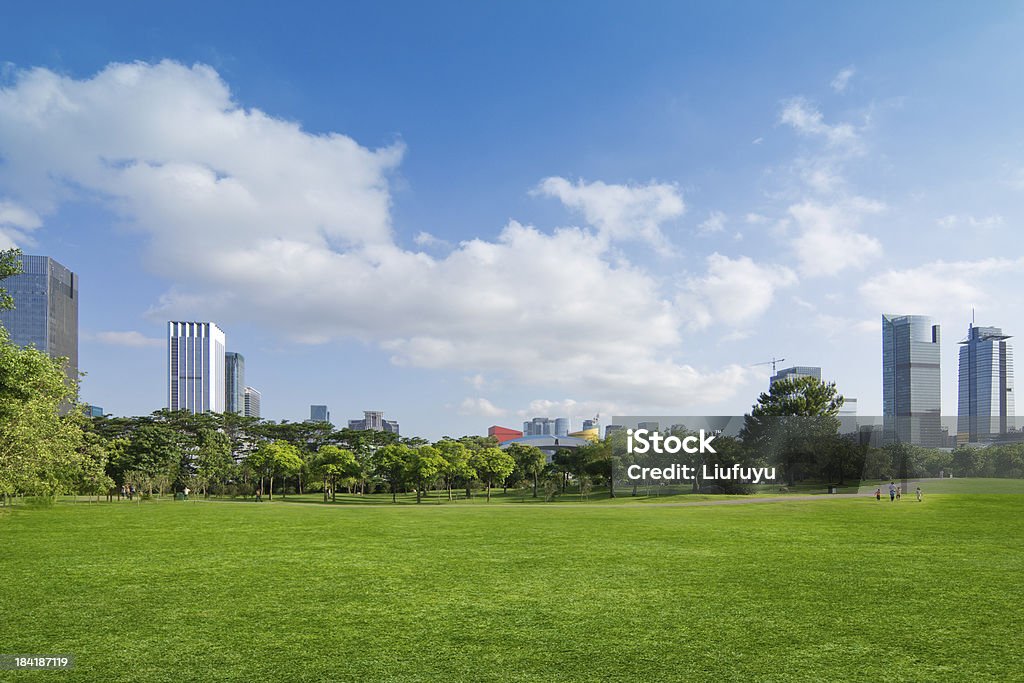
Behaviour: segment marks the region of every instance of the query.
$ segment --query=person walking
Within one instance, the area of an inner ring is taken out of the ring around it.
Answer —
[[[898,502],[901,498],[902,487],[901,485],[896,487],[896,499]]]
[[[261,494],[261,490],[258,486],[255,491],[256,502],[262,502]]]
[[[894,482],[891,482],[889,489],[890,501],[893,502],[895,501],[896,493],[896,488]]]
[[[881,494],[880,487],[876,488],[875,495],[877,501],[881,501]]]
[[[923,495],[920,487],[919,485],[916,489],[916,497],[918,502],[922,502]]]

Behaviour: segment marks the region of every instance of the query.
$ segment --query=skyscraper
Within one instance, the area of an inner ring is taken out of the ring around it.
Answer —
[[[1005,433],[1013,426],[1014,410],[1013,383],[1013,362],[1012,347],[1000,328],[992,327],[976,327],[972,324],[969,328],[967,338],[960,342],[958,388],[958,434],[957,439],[959,443],[984,441]]]
[[[317,422],[330,422],[330,413],[327,405],[314,405],[310,405],[310,421]]]
[[[245,417],[261,418],[261,392],[247,385],[244,389],[244,404],[243,413]]]
[[[927,316],[883,314],[882,319],[883,402],[884,441],[888,443],[899,442],[931,447],[946,446],[946,441],[941,430],[940,349],[940,326],[932,324]]]
[[[14,300],[15,309],[0,311],[0,322],[8,332],[12,341],[19,346],[33,345],[53,358],[67,358],[66,374],[70,380],[78,381],[78,276],[49,256],[22,255],[21,259],[23,267],[22,273],[3,280],[2,286]]]
[[[241,354],[234,352],[226,352],[225,357],[225,412],[244,413],[245,383],[245,359]]]
[[[382,411],[364,411],[364,418],[360,420],[348,420],[348,429],[363,431],[364,430],[380,431],[399,434],[399,425],[398,421],[384,420]]]
[[[225,377],[225,335],[213,322],[179,322],[173,321],[168,323],[168,407],[172,410],[187,410],[194,413],[213,412],[224,413],[226,392]]]
[[[770,384],[774,384],[779,381],[790,379],[796,379],[802,377],[813,377],[821,381],[821,368],[816,366],[794,366],[792,367],[783,369],[772,375],[770,379]]]

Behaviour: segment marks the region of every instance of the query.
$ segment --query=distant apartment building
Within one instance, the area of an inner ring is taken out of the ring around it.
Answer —
[[[941,428],[940,344],[941,340],[940,325],[932,325],[927,316],[886,314],[882,317],[883,421],[885,443],[900,442],[929,447],[946,447],[947,440]]]
[[[596,419],[585,419],[582,423],[581,431],[585,431],[598,428],[598,423]]]
[[[261,392],[250,386],[244,387],[243,410],[244,417],[261,418]]]
[[[23,255],[21,259],[23,272],[3,280],[2,286],[13,299],[14,309],[0,311],[0,324],[8,331],[11,341],[18,346],[32,346],[53,358],[67,358],[66,375],[71,380],[78,382],[79,333],[78,328],[78,276],[49,256]]]
[[[821,379],[821,368],[816,366],[794,366],[780,370],[771,376],[770,385],[774,385],[778,381],[795,379],[803,377],[812,377],[820,381]]]
[[[605,439],[611,434],[617,431],[620,431],[625,429],[624,425],[614,424],[610,424],[605,427]]]
[[[314,404],[310,406],[310,416],[309,420],[313,422],[330,422],[330,413],[327,405],[320,405]]]
[[[223,413],[225,409],[226,394],[225,375],[225,334],[213,322],[170,321],[168,325],[168,407],[172,410],[186,410],[193,413],[214,412]]]
[[[364,419],[348,420],[348,429],[363,431],[367,430],[388,432],[399,435],[399,422],[383,419],[383,411],[364,411]]]
[[[966,339],[959,344],[958,414],[957,443],[971,443],[991,440],[1007,433],[1014,425],[1015,410],[1014,403],[1013,353],[1011,344],[1007,340],[1011,338],[996,327],[975,327],[972,322]]]
[[[536,417],[529,421],[525,421],[523,425],[523,432],[524,436],[540,436],[544,435],[561,436],[567,436],[569,432],[569,420],[566,418],[558,418]]]
[[[245,388],[245,360],[242,354],[234,352],[226,352],[225,357],[225,412],[244,414]]]

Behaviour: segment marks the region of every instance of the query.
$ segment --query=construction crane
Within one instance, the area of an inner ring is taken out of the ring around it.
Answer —
[[[785,358],[777,358],[773,357],[770,361],[768,361],[752,364],[750,367],[765,365],[772,365],[772,373],[773,375],[777,374],[776,369],[776,364],[782,362],[786,360]]]

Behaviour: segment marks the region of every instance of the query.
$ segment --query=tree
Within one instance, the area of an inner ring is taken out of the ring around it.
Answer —
[[[78,450],[82,441],[81,423],[85,418],[79,410],[62,411],[61,408],[74,403],[77,393],[76,383],[68,383],[63,368],[65,359],[52,359],[46,354],[33,348],[22,348],[10,341],[6,331],[0,325],[0,496],[27,494],[52,496],[72,489],[75,484],[76,465],[82,457]]]
[[[397,490],[404,483],[409,467],[411,453],[408,447],[399,443],[392,443],[381,448],[376,454],[375,469],[378,475],[389,483],[393,499],[393,503],[397,502]]]
[[[795,485],[800,468],[815,465],[817,451],[825,441],[837,434],[840,424],[837,416],[844,399],[837,391],[834,383],[825,383],[813,377],[799,377],[773,382],[768,393],[762,393],[746,418],[741,434],[745,446],[753,452],[766,456],[778,463],[786,474],[790,485]]]
[[[470,452],[463,443],[446,438],[435,444],[445,462],[441,472],[444,477],[449,501],[453,500],[452,491],[455,481],[462,480],[466,481],[467,499],[469,495],[469,484],[477,475],[470,463]]]
[[[131,433],[126,453],[131,465],[131,469],[144,472],[147,476],[147,489],[150,495],[159,475],[168,475],[172,481],[177,478],[181,457],[180,438],[178,433],[168,425],[154,422],[141,425]]]
[[[313,472],[323,480],[324,502],[328,502],[328,487],[330,491],[330,500],[334,502],[338,479],[353,478],[359,474],[359,466],[354,453],[350,450],[341,448],[337,446],[328,444],[320,447],[313,463]]]
[[[515,467],[515,462],[511,456],[499,448],[495,447],[486,447],[475,452],[471,458],[471,464],[479,475],[486,482],[487,500],[490,501],[490,493],[495,481],[500,481],[511,474]]]
[[[532,479],[533,498],[537,498],[538,494],[539,477],[546,464],[546,456],[538,447],[518,443],[513,443],[504,451],[512,457],[518,470],[526,477]]]
[[[422,501],[422,492],[429,486],[435,483],[446,463],[439,450],[431,445],[423,445],[411,450],[408,465],[408,473],[409,479],[416,486],[417,504]]]
[[[197,449],[195,455],[195,468],[196,472],[195,481],[200,485],[204,495],[207,495],[210,481],[225,480],[231,471],[233,463],[230,440],[227,435],[222,432],[204,428],[199,433],[197,439]]]
[[[288,442],[281,440],[263,443],[247,460],[249,467],[261,477],[260,488],[262,492],[264,485],[264,479],[270,479],[269,499],[273,501],[274,480],[276,476],[287,476],[299,470],[303,464],[297,448]]]
[[[23,272],[23,267],[20,258],[22,254],[21,250],[17,249],[9,249],[5,250],[0,250],[0,284],[5,279]],[[15,308],[13,300],[4,288],[0,287],[0,310],[7,310]]]

